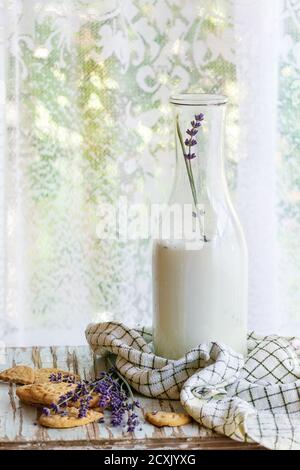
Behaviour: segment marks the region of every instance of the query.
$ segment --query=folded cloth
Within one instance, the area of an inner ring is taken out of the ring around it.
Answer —
[[[107,322],[87,325],[86,338],[95,354],[104,355],[111,353],[116,354],[116,367],[134,389],[145,396],[166,399],[180,399],[183,406],[190,415],[203,426],[236,440],[247,442],[256,442],[270,449],[300,449],[300,339],[273,335],[261,337],[251,332],[248,337],[248,355],[246,359],[224,344],[213,342],[206,342],[191,350],[183,357],[177,360],[169,360],[155,355],[151,350],[152,333],[145,329],[131,329],[120,323]]]

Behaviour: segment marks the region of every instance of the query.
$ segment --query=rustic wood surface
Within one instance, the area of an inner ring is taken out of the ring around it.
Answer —
[[[155,410],[169,410],[182,411],[180,403],[175,401],[158,400],[139,397],[141,404],[140,417],[141,425],[135,433],[129,434],[121,427],[112,428],[109,424],[92,424],[78,428],[58,430],[44,428],[36,424],[39,411],[32,407],[21,404],[15,394],[16,386],[12,384],[0,383],[0,449],[54,449],[58,448],[71,449],[144,449],[237,449],[241,450],[260,449],[256,444],[242,444],[215,434],[199,426],[196,422],[179,428],[155,428],[143,419],[144,411]],[[105,369],[105,363],[103,359],[95,359],[87,346],[79,347],[44,347],[22,348],[6,348],[5,353],[1,359],[0,370],[20,364],[38,367],[57,367],[79,373],[82,378],[90,378],[96,371]]]

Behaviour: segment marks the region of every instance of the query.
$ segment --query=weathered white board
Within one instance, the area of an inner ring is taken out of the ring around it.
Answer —
[[[134,434],[128,434],[125,427],[111,427],[107,418],[105,424],[94,423],[87,426],[60,430],[43,428],[37,424],[38,410],[32,407],[22,404],[15,395],[16,385],[0,383],[0,449],[54,449],[58,448],[71,449],[117,449],[142,448],[153,449],[157,448],[182,449],[259,449],[256,445],[239,443],[213,433],[199,426],[196,422],[179,428],[155,428],[144,420],[144,412],[150,410],[182,410],[179,402],[173,401],[148,399],[144,397],[138,397],[141,403],[140,418],[141,424]],[[56,367],[79,373],[82,378],[89,378],[100,368],[105,369],[105,362],[96,360],[87,345],[79,347],[44,347],[22,348],[6,348],[4,360],[0,365],[0,370],[19,364],[23,364],[38,367]]]

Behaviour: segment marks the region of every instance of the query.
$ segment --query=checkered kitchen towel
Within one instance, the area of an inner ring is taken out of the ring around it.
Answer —
[[[169,399],[180,399],[185,410],[197,421],[204,426],[238,441],[256,442],[270,449],[300,449],[300,341],[295,338],[272,336],[259,337],[252,333],[248,337],[248,355],[246,360],[226,346],[219,343],[210,342],[204,343],[193,349],[179,360],[168,360],[154,355],[151,349],[152,334],[143,329],[129,329],[121,323],[110,323],[89,324],[86,330],[87,340],[94,352],[100,355],[111,353],[116,354],[116,366],[120,372],[128,381],[134,389],[146,396]]]

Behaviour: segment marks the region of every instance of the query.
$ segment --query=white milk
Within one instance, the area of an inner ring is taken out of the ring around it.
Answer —
[[[241,256],[241,250],[244,250],[243,242],[238,238],[226,237],[222,239],[216,238],[207,243],[200,249],[186,250],[183,242],[174,243],[161,241],[155,242],[153,253],[154,320],[154,345],[156,354],[172,359],[181,357],[192,348],[203,342],[210,341],[218,341],[230,346],[236,351],[245,355],[247,351],[246,339],[247,335],[247,256]]]

